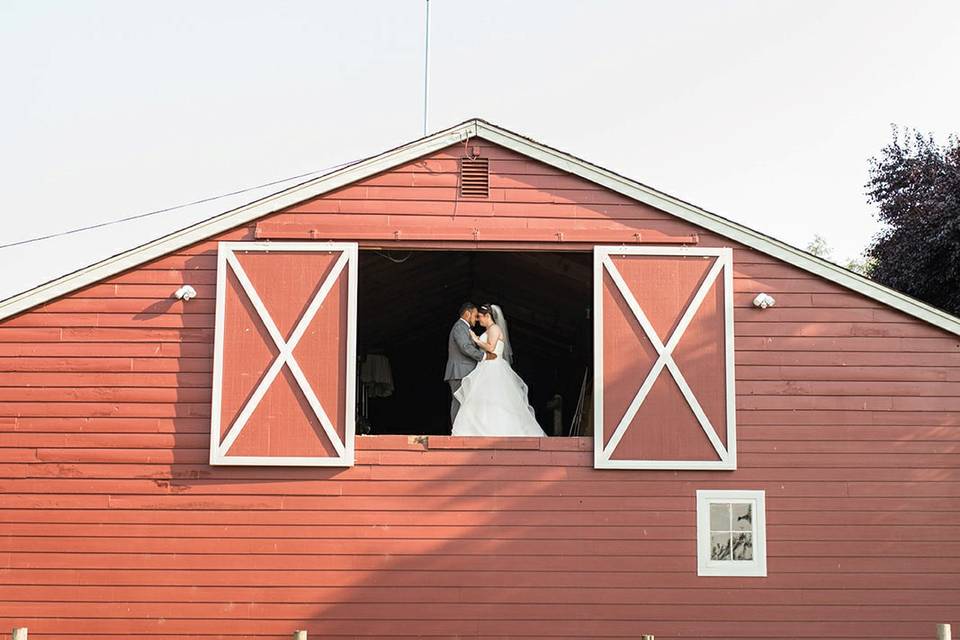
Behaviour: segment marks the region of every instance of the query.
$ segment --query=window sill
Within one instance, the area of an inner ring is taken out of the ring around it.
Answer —
[[[443,451],[456,450],[529,450],[556,451],[593,451],[594,446],[593,437],[473,437],[432,435],[428,436],[402,435],[358,435],[355,440],[357,450],[391,450],[420,451],[439,450]]]
[[[767,577],[767,571],[766,566],[756,562],[732,562],[727,564],[715,563],[711,563],[704,566],[698,566],[698,576],[705,577]]]

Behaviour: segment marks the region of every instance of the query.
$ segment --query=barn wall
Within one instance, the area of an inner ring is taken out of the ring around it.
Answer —
[[[357,465],[352,469],[214,468],[207,465],[216,245],[211,239],[0,323],[0,627],[29,626],[32,638],[288,637],[293,629],[306,628],[319,637],[632,637],[651,632],[659,638],[930,638],[934,623],[960,620],[960,342],[956,337],[752,250],[734,245],[739,465],[736,472],[595,471],[589,438],[500,443],[451,439],[359,438]],[[441,227],[462,216],[494,219],[502,228],[635,229],[668,235],[699,233],[701,246],[730,246],[720,238],[550,168],[487,145],[493,176],[490,202],[456,202],[456,147],[271,217],[272,222]],[[769,578],[698,578],[695,573],[695,489],[724,487],[767,490]],[[196,286],[198,298],[184,305],[168,297],[184,281]],[[777,306],[760,313],[749,304],[759,290],[776,296]],[[253,239],[253,224],[219,239]]]

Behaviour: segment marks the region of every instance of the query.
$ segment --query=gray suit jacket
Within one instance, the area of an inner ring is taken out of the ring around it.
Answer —
[[[448,357],[444,377],[445,381],[461,379],[470,373],[485,356],[485,352],[474,343],[470,336],[470,329],[464,321],[458,319],[450,331],[448,341]]]

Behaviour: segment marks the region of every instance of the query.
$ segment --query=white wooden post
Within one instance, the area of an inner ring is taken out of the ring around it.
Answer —
[[[21,628],[14,628],[12,632],[12,640],[28,640],[28,628],[25,627]]]
[[[308,640],[308,632],[305,630],[298,630],[293,633],[293,640]]]
[[[951,624],[937,624],[937,640],[951,640],[952,636],[951,631]]]

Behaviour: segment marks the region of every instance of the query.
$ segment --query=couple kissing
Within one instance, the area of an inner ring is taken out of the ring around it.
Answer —
[[[452,393],[451,410],[452,436],[516,436],[545,437],[546,434],[536,421],[535,413],[528,400],[528,387],[512,367],[512,351],[506,321],[501,308],[494,304],[477,305],[468,302],[460,306],[458,319],[451,328],[448,339],[448,357],[444,378],[449,384]],[[484,332],[478,337],[473,329],[478,323]]]

